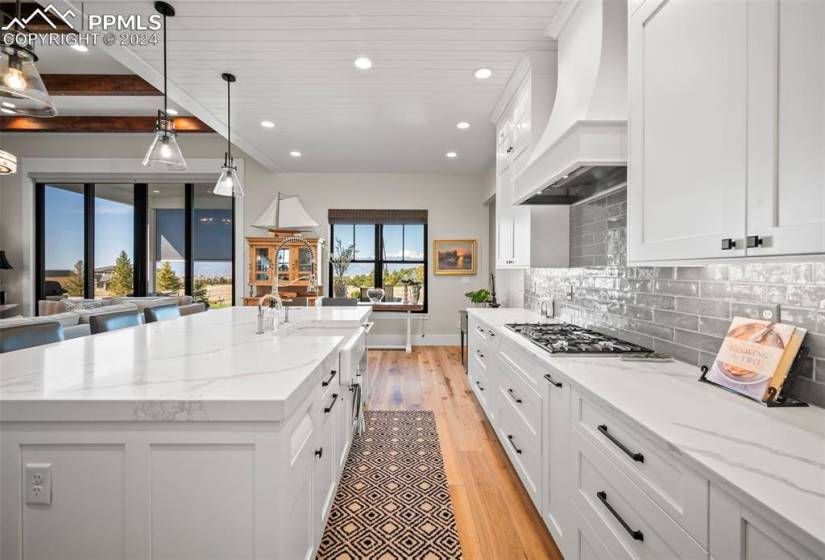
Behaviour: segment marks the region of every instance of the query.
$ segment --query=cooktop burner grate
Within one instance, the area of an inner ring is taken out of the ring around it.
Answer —
[[[550,324],[515,323],[505,325],[509,329],[522,335],[552,354],[589,354],[598,355],[636,353],[651,353],[650,349],[575,325],[564,323]]]

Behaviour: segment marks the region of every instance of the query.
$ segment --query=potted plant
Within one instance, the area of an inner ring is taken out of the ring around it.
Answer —
[[[333,287],[334,296],[343,298],[347,297],[347,287],[345,277],[346,272],[350,264],[354,257],[355,247],[351,245],[345,248],[341,240],[336,238],[336,244],[335,249],[330,256],[330,261],[332,265],[334,274]]]
[[[492,299],[491,293],[486,289],[482,289],[465,293],[465,296],[469,298],[472,303],[477,305],[482,305],[490,303]]]

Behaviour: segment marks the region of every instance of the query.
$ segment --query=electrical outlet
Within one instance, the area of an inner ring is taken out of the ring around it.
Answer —
[[[25,465],[25,490],[26,504],[42,504],[49,505],[52,501],[52,487],[51,464],[47,463],[32,463]]]
[[[779,304],[769,306],[765,307],[761,312],[761,317],[763,320],[775,322],[781,322],[781,309]]]

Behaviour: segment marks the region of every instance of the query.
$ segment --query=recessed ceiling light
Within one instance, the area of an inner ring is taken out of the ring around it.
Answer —
[[[151,191],[155,194],[159,194],[161,191],[158,189],[154,189]]]
[[[275,127],[275,123],[271,121],[266,120],[262,120],[260,123],[261,126],[265,128],[273,128]]]
[[[355,66],[359,69],[363,70],[367,70],[371,68],[373,63],[369,58],[365,57],[358,57],[354,62]]]
[[[492,70],[486,67],[482,67],[475,70],[474,74],[475,78],[482,80],[490,78],[492,75]]]
[[[168,115],[170,115],[174,116],[179,114],[179,112],[175,109],[171,108],[167,108],[166,112],[167,112]]]
[[[4,101],[1,103],[3,107],[11,108],[12,109],[16,107],[16,105],[12,103]]]
[[[448,158],[452,159],[457,157],[458,154],[457,153],[453,151],[450,151],[445,154],[447,158]]]
[[[84,45],[76,44],[71,46],[72,49],[78,52],[85,53],[89,51],[88,47]]]
[[[456,127],[462,130],[470,128],[470,123],[465,121],[460,121],[462,122],[457,123]]]
[[[0,111],[7,114],[15,114],[17,113],[13,110],[2,107],[4,108],[0,108]]]
[[[291,151],[290,154],[291,157],[296,158],[300,158],[302,155],[303,154],[299,151]]]

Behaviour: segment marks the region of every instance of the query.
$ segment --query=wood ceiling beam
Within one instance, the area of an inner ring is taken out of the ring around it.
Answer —
[[[42,79],[50,95],[55,96],[159,96],[163,94],[141,77],[133,74],[42,74]]]
[[[0,131],[9,133],[13,132],[110,133],[151,133],[154,129],[156,117],[112,116],[69,116],[46,118],[19,117],[0,117]],[[214,132],[210,127],[195,117],[174,117],[177,133],[209,133]]]

